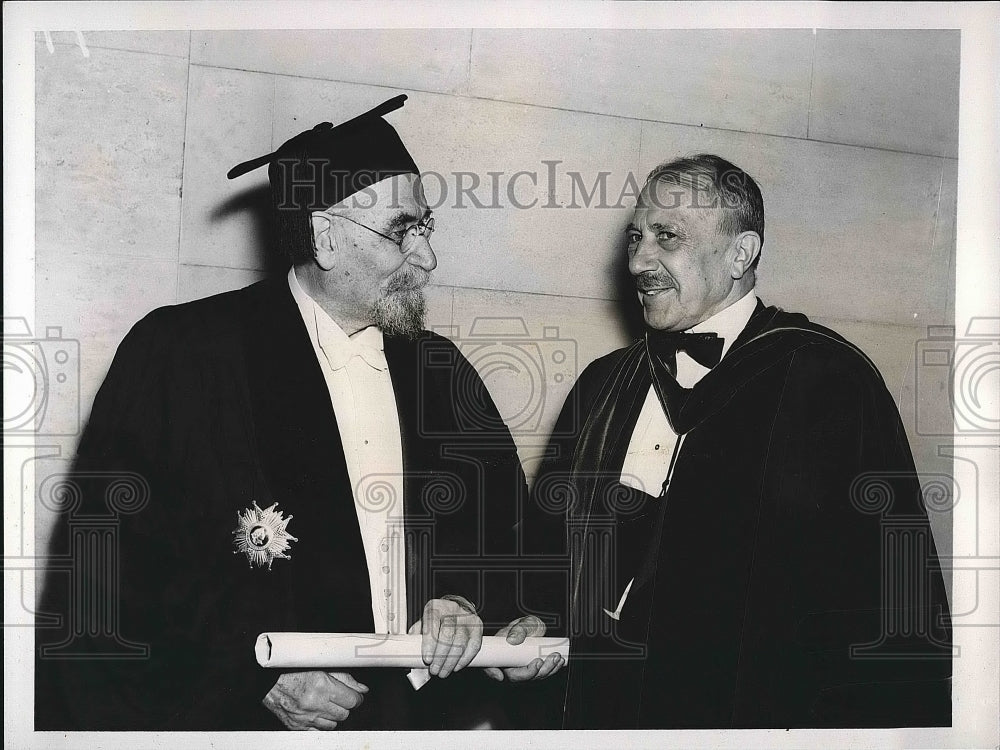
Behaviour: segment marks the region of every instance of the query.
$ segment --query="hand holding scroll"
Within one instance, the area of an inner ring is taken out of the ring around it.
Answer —
[[[557,672],[566,663],[562,655],[556,651],[543,658],[535,658],[526,666],[501,669],[494,667],[484,668],[486,675],[495,680],[502,682],[505,678],[511,682],[520,682],[543,679]],[[497,632],[496,636],[505,636],[508,643],[515,645],[521,644],[529,636],[544,636],[546,629],[545,625],[539,618],[529,615],[513,621]]]
[[[444,678],[468,665],[480,650],[483,634],[483,623],[470,603],[458,596],[429,600],[425,606],[421,620],[410,629],[411,633],[421,633],[421,656],[431,675]]]

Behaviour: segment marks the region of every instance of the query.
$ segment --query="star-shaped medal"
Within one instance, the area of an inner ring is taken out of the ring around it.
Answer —
[[[267,566],[270,571],[274,559],[290,559],[290,555],[286,554],[290,546],[290,541],[299,541],[288,533],[286,527],[293,517],[284,518],[280,511],[276,511],[277,502],[263,510],[254,502],[252,507],[237,513],[239,526],[233,532],[235,549],[234,554],[241,552],[245,553],[251,566]]]

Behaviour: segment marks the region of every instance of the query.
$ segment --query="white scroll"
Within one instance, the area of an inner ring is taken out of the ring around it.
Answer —
[[[421,657],[421,635],[271,632],[259,634],[255,646],[256,659],[262,667],[277,668],[347,669],[363,667],[389,667],[421,669],[426,666]],[[469,666],[506,668],[525,666],[537,658],[544,658],[554,653],[560,653],[564,660],[568,660],[569,639],[552,637],[528,637],[520,645],[511,645],[502,637],[484,636],[481,648]]]

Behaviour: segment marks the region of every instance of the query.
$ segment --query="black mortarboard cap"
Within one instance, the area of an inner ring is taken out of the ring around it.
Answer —
[[[277,208],[303,211],[324,210],[363,189],[391,176],[410,173],[418,174],[419,170],[393,127],[382,116],[403,106],[407,96],[399,95],[348,121],[336,126],[326,121],[284,142],[275,152],[241,163],[229,171],[227,177],[232,179],[267,164],[272,196]]]

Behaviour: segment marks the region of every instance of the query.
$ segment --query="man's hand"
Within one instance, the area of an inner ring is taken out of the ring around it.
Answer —
[[[361,704],[369,688],[356,680],[349,673],[339,672],[308,671],[284,673],[262,701],[263,705],[275,714],[289,730],[324,730],[335,729],[339,723],[347,719],[350,711]]]
[[[506,678],[511,682],[520,682],[543,679],[557,672],[565,663],[561,654],[552,653],[544,659],[536,658],[527,665],[523,667],[501,669],[493,667],[483,669],[486,675],[495,680],[502,681]],[[547,630],[544,624],[538,617],[530,615],[515,620],[497,632],[496,636],[505,636],[508,643],[514,645],[520,644],[529,636],[543,636]]]
[[[421,621],[411,628],[410,632],[420,632],[422,636],[421,648],[423,661],[428,667],[430,674],[443,678],[466,667],[479,651],[482,644],[483,624],[470,602],[460,597],[456,596],[448,599],[432,599],[425,605]]]

